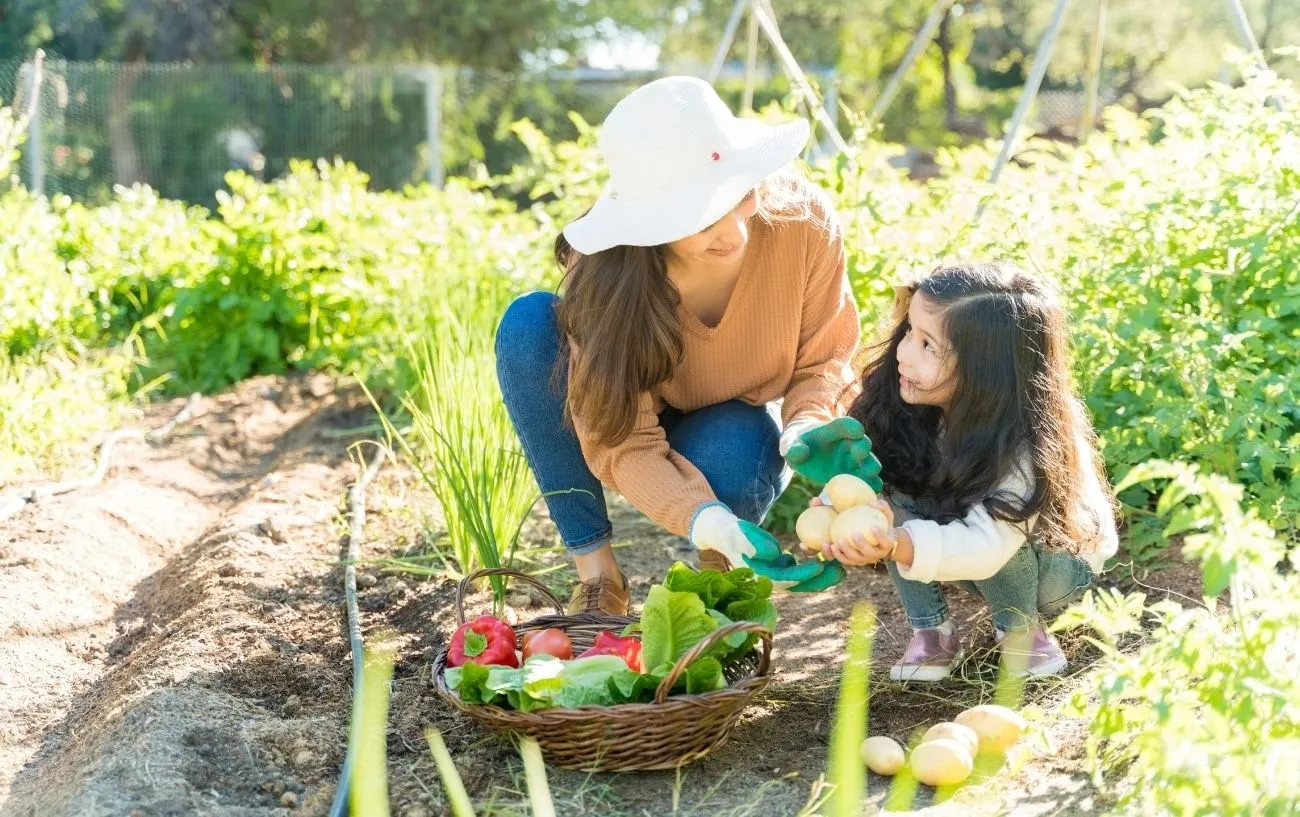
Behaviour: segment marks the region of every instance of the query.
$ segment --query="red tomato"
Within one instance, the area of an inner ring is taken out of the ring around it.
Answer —
[[[556,628],[550,628],[528,633],[523,637],[523,656],[526,661],[530,656],[538,654],[545,654],[566,660],[572,658],[572,644],[570,638],[563,630]]]

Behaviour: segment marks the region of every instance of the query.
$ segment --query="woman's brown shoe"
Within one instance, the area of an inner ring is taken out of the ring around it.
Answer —
[[[603,575],[599,578],[582,582],[575,588],[567,609],[569,614],[592,613],[617,616],[626,616],[629,608],[630,596],[626,579],[621,576],[614,578]]]
[[[698,551],[698,558],[700,570],[717,570],[722,572],[726,572],[732,568],[727,558],[721,552],[711,549],[702,549]]]

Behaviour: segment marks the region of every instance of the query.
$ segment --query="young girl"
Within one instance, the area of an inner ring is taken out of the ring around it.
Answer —
[[[934,681],[947,677],[961,656],[960,641],[949,616],[940,582],[953,583],[986,599],[1012,672],[1042,677],[1059,673],[1067,666],[1062,650],[1042,624],[1080,597],[1117,547],[1114,508],[1095,449],[1095,436],[1070,382],[1065,311],[1042,282],[1007,264],[966,264],[942,267],[899,294],[896,329],[864,373],[861,392],[849,411],[878,445],[885,489],[879,504],[897,527],[828,544],[825,552],[847,565],[865,565],[884,559],[915,633],[902,658],[890,671],[894,680]]]

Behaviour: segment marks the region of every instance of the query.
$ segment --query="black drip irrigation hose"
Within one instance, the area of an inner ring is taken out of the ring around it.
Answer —
[[[382,448],[380,453],[348,491],[350,522],[350,532],[344,563],[344,578],[348,637],[352,661],[352,694],[349,736],[336,793],[329,812],[329,817],[341,817],[348,812],[347,804],[358,742],[360,695],[362,687],[363,661],[363,646],[357,600],[355,566],[358,560],[365,519],[365,491],[386,458]]]

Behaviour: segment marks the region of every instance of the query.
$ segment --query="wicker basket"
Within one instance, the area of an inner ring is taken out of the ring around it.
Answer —
[[[442,699],[481,724],[498,732],[514,732],[535,737],[552,766],[588,771],[620,771],[670,769],[687,765],[724,745],[747,704],[770,682],[771,631],[757,623],[742,621],[720,627],[682,656],[656,690],[654,702],[549,709],[526,713],[495,706],[463,703],[445,682],[447,651],[445,646],[433,660],[431,682]],[[636,618],[590,614],[567,615],[563,605],[545,586],[528,576],[503,569],[480,570],[462,579],[457,594],[457,622],[465,622],[464,599],[467,589],[480,578],[498,574],[525,581],[539,589],[558,614],[538,617],[514,628],[518,636],[548,628],[565,629],[577,651],[587,649],[602,630],[621,631]],[[756,633],[762,648],[723,668],[728,687],[697,695],[668,695],[684,670],[716,642],[736,632]]]

